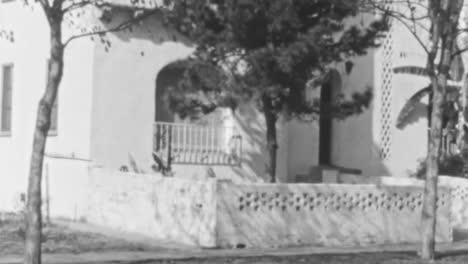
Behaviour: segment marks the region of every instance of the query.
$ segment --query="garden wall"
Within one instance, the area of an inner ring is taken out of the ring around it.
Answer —
[[[420,223],[422,206],[423,192],[422,187],[406,186],[348,185],[344,184],[267,184],[247,185],[219,184],[217,194],[218,199],[217,210],[217,225],[218,247],[273,247],[299,245],[348,246],[354,245],[419,242],[421,237]],[[450,222],[450,196],[448,188],[441,188],[438,203],[437,242],[452,242],[452,232]]]
[[[468,229],[468,179],[444,176],[440,176],[439,179],[439,184],[442,186],[448,186],[451,190],[451,203],[452,225],[454,229],[460,230],[464,229]]]
[[[43,208],[43,216],[53,218],[66,218],[74,221],[78,221],[82,218],[86,210],[89,185],[89,163],[81,160],[65,159],[57,159],[46,157],[44,161],[44,166],[42,186]]]
[[[468,229],[468,179],[450,176],[438,176],[439,186],[449,188],[451,197],[451,224],[454,229]],[[413,178],[382,177],[362,177],[354,175],[340,175],[336,182],[352,184],[375,184],[381,186],[383,185],[388,186],[424,186],[424,181],[419,179]]]
[[[84,216],[88,222],[128,232],[137,233],[154,238],[180,242],[185,244],[206,247],[215,247],[215,226],[216,222],[215,191],[216,183],[214,179],[207,179],[203,181],[196,181],[165,177],[155,174],[142,174],[115,172],[98,169],[92,169],[90,173],[88,199],[88,206]]]
[[[51,174],[49,187],[50,211],[52,216],[67,216],[73,220],[84,220],[91,224],[99,225],[119,231],[139,234],[157,239],[177,242],[200,247],[279,247],[297,245],[341,246],[373,244],[418,242],[420,238],[420,216],[422,201],[422,186],[390,186],[370,184],[355,185],[347,184],[237,184],[212,178],[198,180],[164,177],[158,174],[135,174],[90,168],[87,175],[78,181],[72,181],[67,177],[58,178]],[[452,240],[452,225],[468,222],[468,217],[460,215],[455,222],[450,220],[450,214],[452,209],[450,189],[441,187],[438,204],[437,242],[448,242]],[[458,190],[460,199],[468,195],[468,188]],[[60,171],[61,166],[49,166],[50,172]],[[461,200],[457,200],[457,208],[463,206]],[[62,185],[70,188],[61,190]]]

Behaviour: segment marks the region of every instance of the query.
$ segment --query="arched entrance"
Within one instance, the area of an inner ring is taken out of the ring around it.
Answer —
[[[155,85],[155,110],[153,138],[153,157],[157,163],[161,163],[161,167],[168,167],[172,164],[237,165],[240,161],[240,143],[235,134],[234,127],[228,125],[229,119],[224,108],[219,108],[209,114],[201,116],[196,119],[192,119],[188,118],[182,119],[170,109],[169,100],[169,95],[178,84],[183,77],[186,69],[183,62],[175,62],[164,67],[157,75]],[[193,95],[198,95],[196,90]],[[192,96],[191,92],[188,95]]]
[[[168,97],[169,93],[171,93],[172,88],[177,86],[179,82],[183,77],[186,67],[182,61],[178,61],[164,67],[158,74],[156,80],[155,105],[155,122],[186,123],[201,125],[222,125],[224,121],[223,116],[226,109],[220,108],[211,113],[192,120],[190,118],[182,119],[170,109]]]
[[[157,76],[156,81],[155,104],[155,122],[174,122],[177,116],[170,110],[168,101],[167,99],[168,93],[171,89],[171,87],[175,87],[183,76],[184,70],[182,67],[166,66],[161,70]]]

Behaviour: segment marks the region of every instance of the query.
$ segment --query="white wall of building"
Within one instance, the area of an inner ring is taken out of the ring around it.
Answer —
[[[19,193],[25,192],[29,167],[29,163],[32,146],[33,131],[36,118],[36,111],[39,100],[45,88],[46,80],[46,71],[49,48],[48,40],[49,36],[47,23],[39,6],[25,7],[21,1],[11,1],[13,2],[2,3],[0,9],[0,25],[11,28],[14,32],[14,42],[10,43],[0,40],[0,64],[13,63],[12,132],[10,136],[0,136],[0,169],[2,180],[0,187],[0,209],[9,208],[13,205],[12,200],[19,196]],[[89,157],[89,149],[91,105],[90,99],[91,93],[91,86],[93,47],[91,42],[83,40],[78,40],[68,45],[65,55],[65,64],[64,75],[58,97],[59,104],[58,111],[58,135],[48,137],[46,152],[64,156]],[[46,158],[45,164],[55,162],[55,159]],[[73,169],[68,172],[74,174]]]
[[[375,108],[375,97],[370,106],[361,114],[349,117],[343,120],[334,120],[332,124],[331,147],[331,157],[332,165],[349,169],[356,169],[361,170],[364,175],[374,174],[378,171],[383,171],[378,154],[378,147],[374,127],[380,124],[373,124],[373,116],[379,114]],[[296,121],[289,122],[289,141],[288,143],[289,153],[288,163],[290,179],[292,180],[296,175],[309,173],[311,167],[318,165],[319,161],[319,133],[320,133],[318,116],[316,121],[307,123]],[[337,83],[333,89],[336,89],[336,94],[343,93],[349,99],[354,92],[364,92],[367,88],[372,88],[374,95],[378,94],[380,87],[375,85],[375,62],[374,64],[376,50],[370,49],[367,55],[353,59],[354,66],[350,74],[346,73],[345,67],[342,63],[332,66],[339,73],[341,80],[337,80]],[[320,93],[320,88],[316,88],[312,92],[314,97],[319,97]],[[385,171],[380,173],[386,175]]]
[[[383,46],[371,51],[367,55],[353,60],[354,66],[350,75],[346,74],[342,64],[337,67],[342,79],[343,92],[348,95],[356,91],[361,91],[368,86],[373,88],[373,100],[369,109],[362,114],[342,121],[335,121],[333,125],[333,159],[334,165],[362,170],[362,174],[366,176],[389,176],[407,177],[415,172],[420,160],[425,157],[427,149],[427,125],[426,110],[427,100],[422,102],[408,124],[401,129],[396,128],[396,121],[399,113],[403,106],[414,93],[428,84],[428,79],[424,77],[405,74],[393,74],[391,98],[390,143],[389,157],[385,160],[381,157],[380,152],[383,146],[382,137],[382,106],[383,102],[382,69],[384,63]],[[396,22],[391,32],[393,40],[393,50],[392,61],[393,67],[402,66],[425,66],[425,57],[416,39],[401,25]]]
[[[153,124],[155,117],[155,98],[157,74],[170,63],[187,57],[192,53],[194,48],[181,37],[164,28],[157,19],[146,20],[144,25],[136,27],[132,32],[123,32],[110,35],[108,39],[113,45],[107,50],[101,45],[97,44],[95,49],[94,70],[94,90],[92,115],[91,158],[98,166],[114,169],[118,169],[123,165],[128,165],[131,156],[143,170],[149,171],[153,162],[151,154],[153,143]],[[265,128],[263,115],[251,107],[243,106],[238,109],[230,118],[238,128],[242,136],[243,159],[240,167],[212,166],[218,177],[234,179],[236,181],[251,180],[255,181],[265,177],[266,169],[266,163]],[[283,129],[283,124],[278,124],[278,135],[280,147],[278,151],[278,177],[282,182],[288,178],[287,163],[287,129]],[[172,166],[177,175],[202,177],[206,175],[207,166],[187,165],[176,165]]]
[[[153,125],[155,117],[155,104],[156,78],[159,71],[168,64],[174,61],[185,58],[194,50],[184,43],[173,40],[173,33],[163,28],[157,20],[146,21],[141,27],[135,27],[134,32],[122,32],[109,35],[109,41],[113,44],[107,52],[101,44],[95,45],[94,70],[94,77],[93,84],[94,90],[92,116],[91,157],[97,164],[108,168],[117,169],[121,166],[128,164],[130,154],[144,169],[149,169],[152,161],[151,155],[153,143]]]
[[[333,124],[333,140],[332,159],[335,165],[348,168],[361,170],[363,174],[369,174],[379,162],[376,149],[378,149],[373,139],[374,137],[372,117],[375,113],[375,96],[372,102],[368,109],[358,115],[350,117],[344,120],[336,120]],[[357,92],[362,92],[369,88],[373,90],[374,95],[379,92],[379,87],[375,86],[374,81],[375,75],[374,50],[369,50],[368,55],[353,60],[354,66],[350,74],[347,74],[343,65],[338,65],[337,69],[341,76],[342,80],[342,92],[349,98],[352,93]]]
[[[151,158],[154,111],[155,82],[157,75],[163,67],[176,60],[185,58],[193,51],[193,47],[179,36],[166,29],[155,19],[135,28],[132,32],[123,32],[110,35],[108,39],[112,45],[108,50],[97,41],[94,52],[93,96],[91,150],[91,159],[101,166],[114,169],[127,164],[131,155],[145,171],[152,162]],[[414,170],[418,160],[424,155],[426,146],[425,119],[420,119],[401,130],[396,130],[395,121],[399,111],[408,98],[425,83],[422,77],[395,75],[393,80],[394,90],[392,96],[392,141],[390,159],[383,161],[380,156],[381,140],[381,86],[382,50],[369,50],[368,55],[355,59],[352,72],[346,74],[343,63],[335,66],[341,76],[342,92],[349,96],[354,92],[363,91],[368,87],[373,88],[374,94],[373,104],[363,114],[340,121],[333,121],[332,160],[334,165],[349,168],[360,169],[364,175],[407,175]],[[307,174],[310,167],[318,164],[318,123],[302,124],[294,122],[279,124],[278,178],[282,181],[292,181],[297,174]],[[243,153],[246,159],[240,168],[215,167],[218,174],[239,176],[245,179],[264,178],[266,161],[266,148],[262,141],[264,137],[263,115],[253,110],[238,109],[234,117],[243,137]],[[416,41],[401,27],[394,29],[394,64],[398,65],[402,60],[399,56],[406,51],[413,52],[418,49]],[[205,173],[206,167],[200,166],[176,166],[178,171],[194,171],[200,175]],[[407,150],[408,139],[419,147]]]
[[[392,123],[390,156],[384,163],[388,171],[388,175],[397,175],[400,177],[406,177],[411,175],[416,171],[420,160],[425,158],[427,149],[427,106],[428,100],[427,95],[416,107],[414,113],[410,116],[409,121],[401,128],[396,127],[397,118],[402,108],[410,97],[415,93],[429,84],[429,80],[427,77],[414,75],[410,74],[394,73],[393,78],[392,101]],[[418,42],[412,34],[401,24],[395,22],[392,32],[393,36],[393,67],[406,66],[414,66],[425,67],[426,63],[426,55]]]
[[[367,54],[353,59],[353,67],[350,73],[346,72],[344,62],[329,66],[338,72],[341,79],[336,92],[342,93],[349,99],[354,92],[363,92],[370,87],[373,92],[373,98],[370,107],[362,113],[343,120],[334,120],[332,126],[331,163],[335,166],[361,170],[363,175],[389,175],[389,170],[379,156],[379,144],[380,110],[379,106],[380,102],[381,84],[379,77],[379,72],[382,66],[381,49],[369,49]],[[291,179],[299,174],[308,174],[312,166],[318,165],[319,160],[319,119],[309,124],[300,123],[295,121],[289,123],[289,174]],[[372,21],[374,17],[366,16],[350,19],[349,24],[360,24],[364,21]],[[313,91],[313,97],[320,97],[320,87]]]
[[[392,157],[389,165],[394,175],[408,175],[415,172],[417,168],[418,161],[425,158],[427,153],[428,132],[427,111],[428,97],[426,96],[416,107],[416,111],[411,117],[406,125],[401,129],[395,128],[394,132],[393,147],[392,151],[394,155]],[[406,40],[404,41],[395,41],[395,51],[394,66],[414,66],[425,67],[426,63],[426,56],[421,46],[410,32],[403,27],[403,25],[398,25],[394,38],[397,40]],[[409,98],[416,92],[425,87],[430,83],[428,77],[406,74],[394,74],[394,94],[393,98],[395,119]]]
[[[106,48],[98,37],[92,41],[88,38],[74,41],[67,48],[65,55],[65,71],[58,97],[58,135],[49,137],[45,165],[50,175],[67,173],[79,178],[86,174],[88,166],[92,164],[115,170],[129,163],[130,155],[144,171],[150,171],[155,107],[156,78],[161,69],[172,62],[185,58],[191,54],[193,47],[181,37],[164,28],[156,18],[128,31],[110,34],[106,38],[111,45]],[[0,177],[4,178],[0,187],[0,209],[12,206],[12,198],[25,191],[37,104],[45,87],[48,52],[48,27],[39,6],[33,9],[23,6],[18,0],[0,5],[0,25],[5,28],[10,27],[15,33],[15,43],[0,40],[0,64],[14,63],[12,135],[0,137]],[[347,75],[342,64],[335,66],[341,75],[342,91],[348,95],[356,91],[362,91],[367,87],[373,87],[375,98],[370,108],[361,115],[333,123],[333,135],[332,160],[334,165],[362,170],[366,176],[405,175],[415,168],[418,159],[424,157],[427,139],[425,118],[418,119],[401,130],[393,128],[391,154],[389,161],[382,161],[379,156],[380,140],[380,94],[382,58],[380,51],[370,51],[369,55],[356,59],[351,73]],[[231,117],[242,136],[243,159],[240,167],[214,166],[214,171],[221,178],[254,181],[266,180],[266,162],[265,127],[263,115],[251,106],[241,106]],[[278,125],[278,143],[277,177],[280,182],[293,181],[297,174],[308,174],[310,167],[318,164],[318,122],[308,124],[280,121]],[[394,122],[399,111],[408,98],[427,82],[424,78],[397,74],[394,79],[393,106]],[[395,64],[421,64],[424,60],[413,51],[418,49],[415,40],[400,28],[394,37],[395,41]],[[173,170],[179,175],[206,177],[206,166],[175,165]]]

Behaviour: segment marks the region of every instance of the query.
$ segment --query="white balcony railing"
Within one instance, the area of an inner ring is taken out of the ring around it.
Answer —
[[[241,138],[233,127],[217,126],[207,126],[183,123],[178,123],[156,122],[154,125],[154,152],[158,154],[169,166],[171,163],[178,164],[194,164],[217,165],[225,165],[236,166],[240,164],[241,148]]]

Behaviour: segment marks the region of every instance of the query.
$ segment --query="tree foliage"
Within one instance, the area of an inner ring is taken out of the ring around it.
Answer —
[[[366,54],[367,49],[379,46],[379,39],[387,28],[387,21],[385,16],[370,23],[358,22],[367,19],[361,13],[361,0],[261,0],[257,1],[235,0],[182,0],[173,2],[173,8],[165,15],[165,22],[171,25],[194,41],[197,46],[196,54],[190,59],[179,63],[186,67],[185,78],[170,93],[171,108],[183,116],[205,114],[221,106],[235,107],[239,102],[252,101],[265,116],[267,128],[267,144],[270,151],[270,167],[274,167],[275,160],[272,151],[277,148],[275,132],[275,124],[280,115],[305,120],[309,120],[318,114],[325,114],[331,117],[343,118],[361,112],[369,105],[372,95],[370,88],[347,99],[342,93],[336,97],[333,104],[320,106],[319,100],[309,100],[306,95],[306,89],[311,86],[318,86],[329,78],[328,73],[335,63],[346,62],[348,72],[353,67],[349,59]],[[274,179],[274,168],[270,168],[270,175]]]
[[[333,63],[344,61],[352,57],[364,55],[369,48],[378,46],[378,40],[386,28],[386,20],[378,20],[364,27],[360,25],[349,25],[349,19],[357,15],[360,7],[359,1],[310,1],[306,0],[284,1],[175,1],[173,11],[165,18],[181,32],[190,37],[197,45],[196,55],[187,65],[190,70],[180,88],[187,89],[190,93],[207,92],[212,98],[214,94],[221,96],[208,103],[230,104],[240,98],[253,98],[258,99],[266,95],[273,103],[275,114],[285,113],[300,117],[303,114],[318,113],[319,109],[318,105],[306,100],[304,93],[310,80],[323,80]],[[369,92],[354,96],[355,108],[347,104],[343,104],[344,116],[361,110],[358,106],[365,106],[370,100]],[[189,106],[200,106],[205,100],[190,100]],[[226,101],[226,97],[233,97],[232,100]],[[225,73],[228,68],[227,76],[222,77]],[[225,71],[219,71],[220,66]]]

